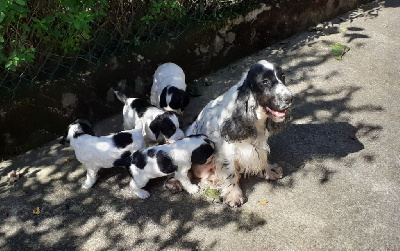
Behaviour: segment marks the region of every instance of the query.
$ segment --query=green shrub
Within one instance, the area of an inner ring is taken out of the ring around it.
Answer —
[[[32,0],[2,0],[0,3],[0,63],[7,69],[14,71],[19,67],[33,62],[35,56],[35,52],[38,47],[44,48],[50,54],[67,54],[74,51],[80,50],[83,43],[90,38],[91,30],[91,24],[97,21],[102,17],[106,15],[105,10],[108,5],[107,0],[57,0],[59,1],[47,0],[40,1]]]

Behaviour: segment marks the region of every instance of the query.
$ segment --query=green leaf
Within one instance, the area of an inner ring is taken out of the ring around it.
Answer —
[[[337,43],[332,47],[332,51],[335,59],[340,60],[341,60],[343,55],[351,49],[347,46],[343,45],[339,43]]]
[[[0,43],[3,43],[4,42],[4,38],[0,33]]]
[[[5,16],[4,12],[0,12],[0,23],[4,20]]]
[[[17,4],[25,6],[26,4],[27,3],[23,0],[15,0],[15,1]]]
[[[220,193],[220,191],[216,189],[213,189],[209,187],[205,190],[205,195],[212,198],[217,199],[219,199]]]

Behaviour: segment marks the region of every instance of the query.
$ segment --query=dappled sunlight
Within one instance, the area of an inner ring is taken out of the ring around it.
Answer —
[[[362,203],[371,204],[368,198],[387,195],[386,199],[396,200],[398,177],[380,177],[375,174],[397,160],[382,161],[383,156],[390,154],[378,148],[385,143],[386,131],[395,130],[385,124],[385,119],[396,125],[398,119],[395,108],[389,112],[390,105],[383,106],[381,102],[372,103],[364,102],[364,97],[377,91],[351,76],[358,70],[351,53],[356,52],[355,44],[370,40],[371,34],[351,21],[357,18],[375,18],[379,14],[385,3],[375,3],[373,8],[365,11],[356,10],[325,24],[326,28],[293,37],[286,42],[274,45],[207,76],[210,86],[203,86],[203,82],[198,82],[205,91],[203,95],[192,98],[183,119],[188,124],[210,100],[220,95],[240,80],[243,73],[259,60],[266,59],[281,64],[286,76],[286,84],[295,96],[292,112],[292,123],[281,133],[269,138],[270,153],[269,161],[283,167],[284,177],[277,181],[266,181],[258,177],[242,178],[240,185],[248,201],[240,208],[230,208],[206,196],[203,190],[193,196],[185,192],[175,193],[163,189],[165,178],[151,180],[146,186],[151,195],[147,200],[139,199],[129,189],[130,176],[125,168],[100,169],[96,183],[89,189],[82,189],[81,184],[85,179],[86,171],[82,164],[77,161],[72,148],[60,145],[55,141],[25,154],[0,163],[0,217],[0,246],[6,250],[122,250],[126,249],[145,250],[184,250],[240,249],[244,246],[227,246],[235,243],[272,250],[297,248],[290,245],[290,241],[295,239],[306,246],[305,236],[323,241],[329,246],[333,235],[340,236],[332,241],[341,241],[348,238],[348,227],[353,225],[352,216],[361,217],[357,210],[364,209],[352,200],[358,196],[364,196]],[[106,135],[122,128],[121,114],[108,121],[94,126],[97,135]],[[351,43],[351,49],[342,61],[336,61],[331,54],[331,46],[334,41]],[[13,170],[18,171],[22,176],[13,183],[7,181],[7,174]],[[342,22],[347,22],[346,30],[336,27]],[[377,212],[362,210],[364,215],[370,216]],[[334,66],[329,68],[318,67],[328,63]],[[321,233],[327,233],[328,237],[318,239]],[[371,233],[368,237],[377,235],[369,225]],[[32,213],[39,206],[40,214]],[[267,201],[265,205],[259,204],[260,200]]]

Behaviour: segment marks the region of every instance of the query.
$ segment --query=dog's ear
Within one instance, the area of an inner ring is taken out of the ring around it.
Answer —
[[[175,133],[177,129],[175,125],[171,120],[169,117],[164,117],[161,123],[161,127],[160,130],[163,135],[167,138],[169,138]]]
[[[225,120],[222,126],[221,135],[229,141],[238,141],[246,139],[257,135],[257,131],[254,125],[255,115],[255,110],[254,112],[255,104],[254,97],[252,97],[247,88],[242,88],[244,89],[239,89],[239,91],[236,103],[236,108],[229,119]]]
[[[161,124],[163,119],[160,114],[159,116],[158,116],[150,123],[149,127],[151,131],[152,131],[156,138],[158,138],[161,130],[162,125]]]
[[[68,132],[68,130],[59,142],[59,144],[65,145],[65,144],[69,143],[69,140],[67,140]]]
[[[185,91],[181,90],[182,95],[181,110],[182,111],[188,106],[190,99],[190,98],[189,94]]]
[[[167,91],[168,87],[164,87],[161,93],[160,98],[160,104],[159,104],[161,108],[163,108],[167,107],[166,99],[167,95]]]

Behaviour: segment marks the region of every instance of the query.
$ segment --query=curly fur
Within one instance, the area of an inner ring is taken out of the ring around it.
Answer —
[[[292,95],[285,85],[284,76],[281,67],[263,60],[253,66],[242,78],[238,83],[225,93],[207,104],[194,121],[186,130],[185,135],[198,134],[205,134],[216,143],[217,153],[216,174],[220,182],[219,184],[222,190],[221,197],[223,201],[231,206],[239,206],[245,202],[238,182],[241,173],[250,174],[257,174],[268,179],[276,179],[281,177],[281,170],[269,165],[267,161],[270,148],[267,142],[269,134],[283,126],[288,115],[286,111],[292,105]]]

